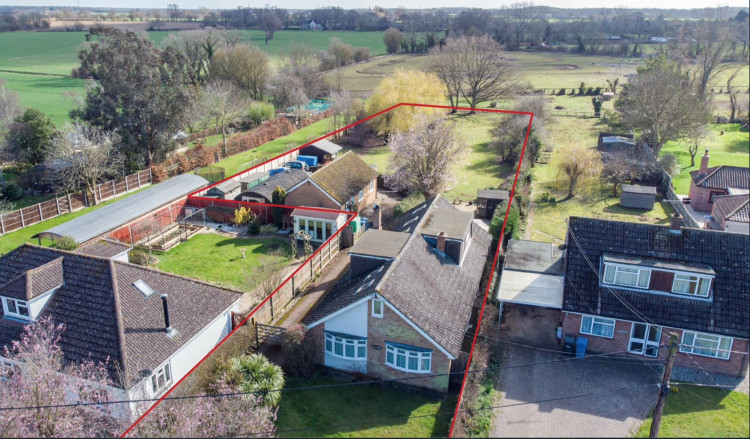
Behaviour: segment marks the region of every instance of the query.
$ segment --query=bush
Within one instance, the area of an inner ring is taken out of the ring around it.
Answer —
[[[272,234],[278,231],[278,229],[275,225],[271,224],[264,224],[259,227],[259,233],[262,234]]]
[[[260,219],[256,216],[250,223],[250,224],[248,228],[248,234],[252,235],[256,235],[260,234],[261,228]]]
[[[153,183],[158,183],[164,181],[168,179],[168,172],[164,164],[155,164],[151,166],[151,171]]]
[[[140,249],[135,248],[129,252],[129,262],[138,265],[147,266],[149,261],[149,256],[147,251]]]
[[[234,213],[235,222],[238,226],[243,225],[255,220],[257,218],[253,214],[251,210],[243,206],[239,207],[241,208],[235,210]]]
[[[565,94],[565,89],[563,88],[561,88],[557,94],[559,96],[564,96]]]
[[[661,154],[657,161],[662,168],[673,178],[677,176],[680,172],[681,168],[680,164],[677,158],[674,154],[667,152]]]
[[[280,390],[282,390],[285,383],[284,372],[280,367],[272,363],[264,356],[260,354],[253,354],[251,355],[245,355],[231,359],[231,371],[234,373],[239,372],[241,381],[239,385],[239,389],[244,392],[251,393],[256,393],[260,398],[264,405],[271,406],[277,406],[282,396]]]
[[[541,194],[540,199],[541,202],[547,202],[549,199],[549,195],[551,195],[547,192],[545,192]]]
[[[53,243],[52,247],[60,250],[71,251],[78,249],[78,244],[73,237],[67,235],[62,237]]]
[[[297,324],[286,331],[282,345],[283,364],[286,375],[297,377],[311,377],[315,368],[314,353],[315,355],[315,348],[311,340],[307,336],[306,328],[302,324]]]
[[[2,190],[2,197],[9,201],[14,201],[19,199],[23,197],[23,189],[15,183],[7,183],[5,187]]]
[[[262,122],[274,119],[275,115],[275,111],[273,106],[271,103],[259,101],[255,101],[250,104],[248,112],[248,116],[251,121],[256,125],[260,125]]]
[[[370,51],[368,48],[364,47],[355,47],[354,50],[353,56],[354,62],[360,62],[369,60],[371,57]]]

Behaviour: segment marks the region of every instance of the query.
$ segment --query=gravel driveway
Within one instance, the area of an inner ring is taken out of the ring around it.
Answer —
[[[500,370],[498,382],[502,397],[495,414],[490,437],[629,437],[637,430],[656,402],[660,373],[639,361],[588,357],[583,359],[553,362],[539,365],[515,367]],[[570,358],[557,353],[507,345],[504,346],[502,365],[508,366],[542,362]]]

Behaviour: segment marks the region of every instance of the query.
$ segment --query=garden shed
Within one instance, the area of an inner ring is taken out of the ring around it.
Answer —
[[[213,196],[224,199],[233,199],[240,194],[241,190],[241,184],[238,180],[230,179],[217,184],[212,187],[207,191],[206,196]]]
[[[189,194],[204,187],[208,184],[207,180],[195,174],[182,174],[93,211],[89,213],[35,235],[38,239],[47,238],[55,240],[65,236],[71,236],[77,243],[82,244],[107,234],[126,229],[140,219],[153,214],[161,209],[168,208],[172,216],[172,204],[182,203]],[[130,241],[130,232],[126,230],[123,234],[117,233],[117,239]],[[174,216],[171,220],[176,221],[178,217]]]
[[[653,209],[656,196],[656,187],[652,186],[644,186],[623,184],[621,189],[620,202],[621,206],[624,207],[648,210],[652,210]]]
[[[299,154],[302,155],[317,156],[319,165],[330,161],[334,160],[343,148],[336,144],[324,139],[322,139],[300,149]]]
[[[509,200],[509,192],[504,190],[478,190],[476,203],[477,207],[477,216],[481,218],[492,218],[496,207],[502,202]]]

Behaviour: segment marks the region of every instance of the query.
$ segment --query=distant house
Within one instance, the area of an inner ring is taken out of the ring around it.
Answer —
[[[256,184],[246,183],[242,183],[245,187],[239,195],[235,199],[241,201],[245,201],[263,203],[271,203],[273,191],[279,186],[287,192],[296,185],[303,181],[308,177],[307,173],[300,169],[284,168],[284,169],[271,175],[267,177],[254,173],[244,179],[253,182]],[[287,202],[286,205],[299,205]],[[256,180],[249,180],[254,178]]]
[[[209,189],[206,193],[205,197],[216,197],[216,198],[232,200],[241,193],[241,183],[238,181],[231,178],[214,186]]]
[[[615,94],[614,92],[610,91],[606,91],[602,93],[602,99],[605,101],[609,101],[614,98]]]
[[[653,210],[655,200],[657,193],[656,188],[652,186],[646,186],[622,184],[621,188],[620,203],[621,207],[633,208],[647,210]]]
[[[480,218],[492,218],[492,217],[497,206],[504,201],[509,201],[509,192],[504,190],[478,190],[477,193],[476,205],[477,209],[477,216]]]
[[[159,397],[187,374],[232,328],[231,313],[238,310],[241,293],[194,280],[111,259],[26,244],[0,257],[0,299],[3,305],[0,320],[0,348],[20,339],[25,326],[43,317],[50,317],[54,323],[66,325],[59,341],[64,361],[74,363],[89,360],[107,362],[107,371],[113,383],[109,396],[110,400],[130,400]],[[134,402],[110,407],[115,417],[131,421],[141,412]],[[88,245],[85,251],[94,251]],[[10,363],[3,360],[0,365]]]
[[[308,314],[303,321],[318,352],[317,362],[328,367],[385,379],[410,377],[409,384],[443,392],[448,390],[449,378],[446,374],[453,370],[462,350],[464,335],[471,319],[474,301],[478,294],[492,238],[488,233],[474,223],[470,213],[459,211],[446,200],[439,196],[431,202],[410,233],[368,229],[350,251],[350,269],[324,298]]]
[[[711,212],[713,209],[714,197],[748,190],[749,186],[748,181],[750,174],[748,167],[728,166],[723,166],[709,167],[709,152],[707,148],[701,159],[699,170],[690,172],[691,178],[691,184],[689,192],[690,204],[694,210],[702,212]]]
[[[337,158],[338,154],[343,148],[336,144],[324,139],[323,139],[300,149],[299,154],[302,155],[314,156],[318,158],[318,164],[325,164],[330,162]]]
[[[728,232],[746,234],[750,234],[750,208],[749,203],[750,199],[750,195],[746,194],[715,196],[711,215],[713,220],[708,224],[711,228]]]
[[[563,300],[563,336],[586,340],[588,353],[621,353],[638,358],[665,360],[670,333],[678,334],[680,345],[674,365],[730,375],[746,376],[748,365],[748,344],[750,321],[747,316],[747,307],[750,302],[750,237],[702,229],[680,228],[675,222],[670,226],[665,226],[587,218],[571,217],[566,238],[565,281]]]
[[[321,207],[337,210],[346,210],[356,212],[360,212],[375,201],[377,192],[377,178],[379,174],[356,154],[350,151],[318,170],[288,190],[286,205]]]
[[[654,43],[665,43],[667,42],[667,38],[663,37],[652,37],[654,36],[650,37],[650,41]]]

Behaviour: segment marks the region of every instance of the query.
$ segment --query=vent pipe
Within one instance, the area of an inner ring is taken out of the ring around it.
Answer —
[[[166,333],[169,335],[171,335],[173,331],[170,322],[168,305],[167,298],[167,294],[162,294],[161,297],[163,305],[163,309],[165,325]]]

